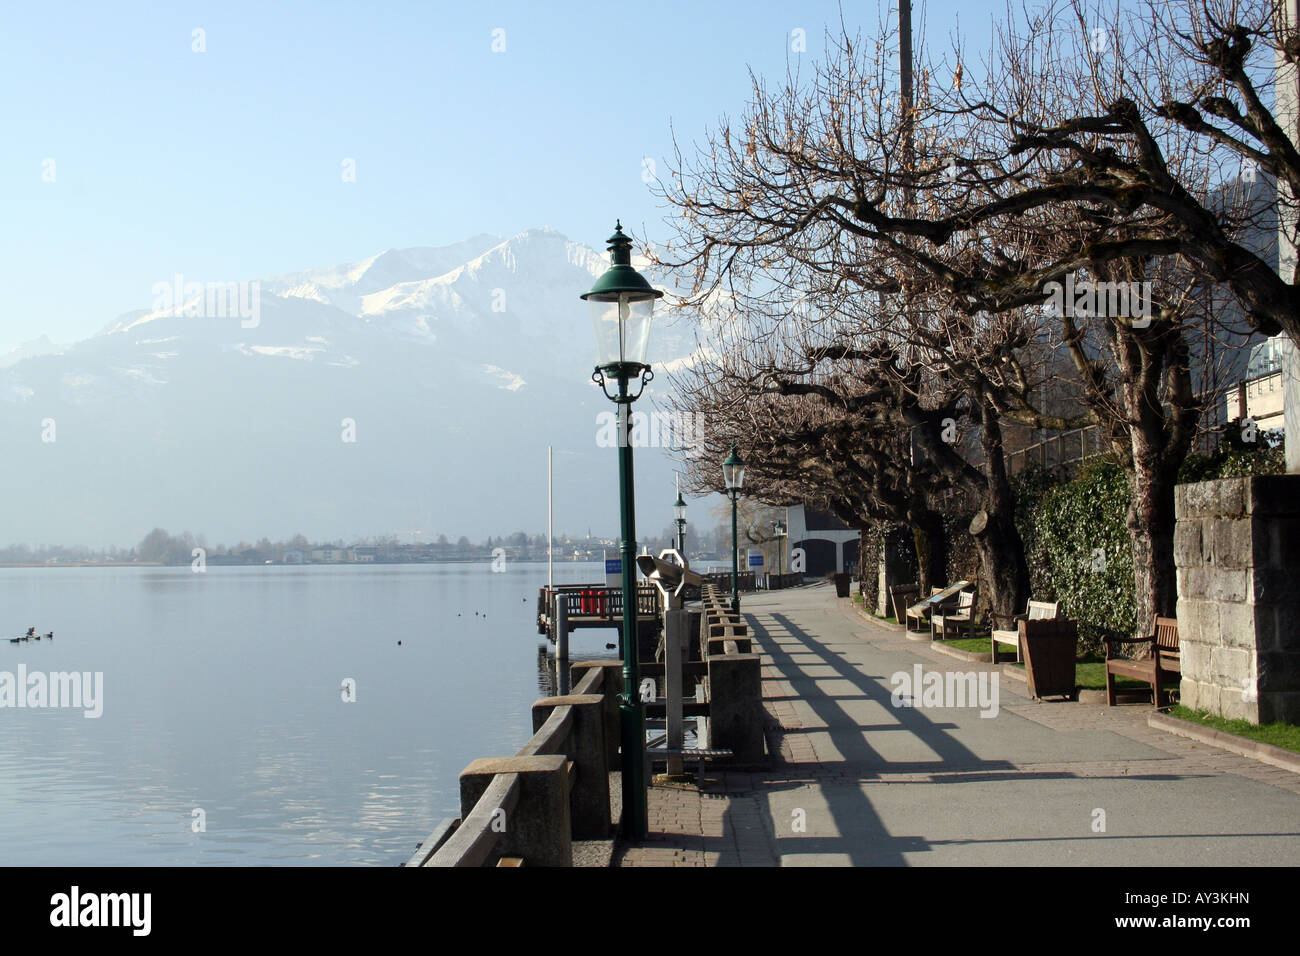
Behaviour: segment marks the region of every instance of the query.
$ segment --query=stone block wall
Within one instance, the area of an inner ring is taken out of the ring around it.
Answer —
[[[1175,556],[1178,588],[1177,613],[1181,651],[1180,703],[1228,718],[1242,718],[1259,724],[1280,721],[1300,724],[1300,474],[1227,479],[1181,485],[1176,490]]]

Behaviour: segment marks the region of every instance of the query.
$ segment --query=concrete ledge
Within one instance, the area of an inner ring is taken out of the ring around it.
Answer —
[[[1154,728],[1226,750],[1295,773],[1300,773],[1300,753],[1295,752],[1174,717],[1162,711],[1153,711],[1148,718],[1148,725]]]
[[[991,653],[973,652],[947,646],[939,641],[934,641],[931,646],[936,652],[962,660],[979,663],[991,663]]]
[[[1027,684],[1027,673],[1026,668],[1017,666],[1013,664],[1004,662],[1002,665],[1002,674],[1011,679]]]
[[[761,655],[716,655],[709,660],[708,685],[710,710],[709,743],[711,748],[732,750],[734,765],[752,765],[760,763],[764,757],[764,729],[766,721],[761,684]]]
[[[426,839],[419,846],[405,865],[409,867],[422,867],[443,845],[456,831],[460,823],[459,818],[444,818]]]
[[[517,756],[525,756],[534,753],[563,753],[573,761],[576,772],[570,779],[570,834],[577,839],[605,839],[609,833],[608,767],[606,762],[603,706],[605,698],[600,693],[546,698],[536,701],[533,706],[534,738]],[[549,736],[543,732],[549,727],[555,728]]]
[[[447,846],[455,842],[462,832],[479,831],[488,839],[496,837],[496,855],[521,857],[534,866],[572,866],[569,761],[563,754],[552,755],[478,759],[472,762],[460,775],[461,806],[464,823]],[[513,777],[518,779],[517,802],[513,810],[502,806],[499,818],[495,812],[499,805],[482,799],[497,781]],[[484,860],[476,860],[470,865],[482,865]]]
[[[883,629],[900,633],[906,629],[903,625],[895,623],[891,623],[872,614],[863,607],[854,602],[854,608],[859,615],[871,623]]]

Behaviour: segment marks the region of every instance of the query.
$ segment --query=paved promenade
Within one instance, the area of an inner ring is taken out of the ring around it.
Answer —
[[[650,838],[642,845],[618,851],[615,866],[924,865],[1202,865],[1227,866],[1300,864],[1300,775],[1146,727],[1150,704],[1108,708],[1094,704],[1032,701],[1023,683],[1001,677],[998,716],[981,718],[978,708],[893,708],[891,675],[900,671],[993,671],[992,666],[956,660],[868,620],[826,586],[744,596],[743,609],[763,656],[763,684],[773,768],[751,773],[712,772],[702,790],[655,787],[649,795]]]

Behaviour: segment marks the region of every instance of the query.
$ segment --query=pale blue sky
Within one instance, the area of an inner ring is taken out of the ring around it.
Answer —
[[[26,4],[7,7],[0,37],[0,276],[5,294],[0,350],[43,333],[60,342],[91,335],[119,313],[151,304],[151,285],[178,272],[203,281],[233,281],[349,261],[392,247],[445,244],[483,231],[503,235],[546,224],[599,249],[617,216],[637,232],[661,233],[662,212],[642,178],[643,158],[652,157],[663,172],[673,126],[685,146],[724,113],[740,114],[749,95],[748,65],[767,77],[783,75],[793,29],[806,30],[809,57],[820,56],[824,29],[841,17],[835,0],[723,3],[671,1],[650,3],[400,3]],[[958,19],[971,47],[984,46],[998,2],[933,0],[924,9],[929,44],[944,46]],[[876,2],[843,4],[848,27],[873,30],[881,9]],[[192,52],[194,28],[205,30],[206,53]],[[342,182],[343,160],[355,159],[356,182]],[[505,53],[491,51],[495,28],[505,30]],[[55,182],[43,182],[46,159],[54,159]]]

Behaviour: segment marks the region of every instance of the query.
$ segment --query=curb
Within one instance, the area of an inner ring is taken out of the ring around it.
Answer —
[[[1295,773],[1300,773],[1300,754],[1281,748],[1174,717],[1162,711],[1153,711],[1148,718],[1148,725],[1153,728],[1208,744]]]
[[[934,641],[930,646],[936,652],[970,662],[990,664],[992,655],[988,653],[972,652],[946,646],[941,642]]]
[[[904,626],[897,624],[892,624],[885,620],[879,618],[867,611],[851,599],[838,599],[849,601],[854,611],[861,617],[873,624],[883,629],[895,632],[904,632]]]

